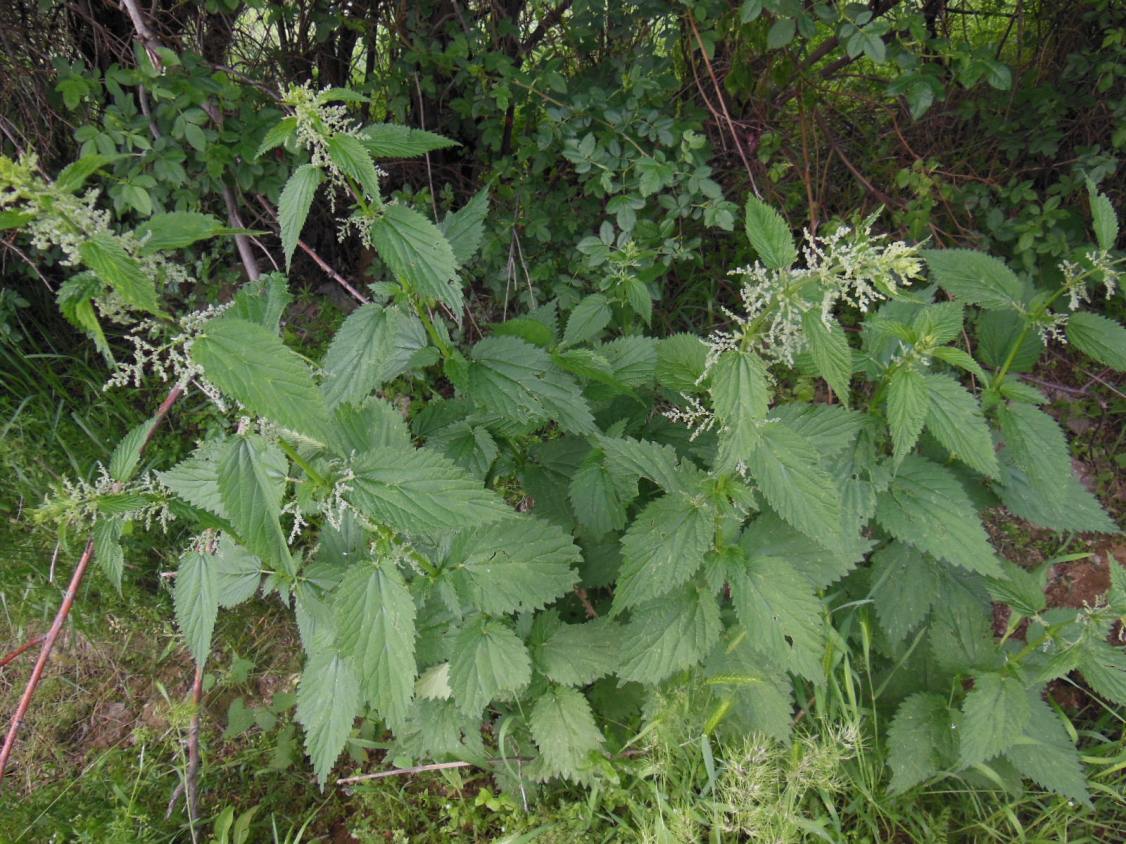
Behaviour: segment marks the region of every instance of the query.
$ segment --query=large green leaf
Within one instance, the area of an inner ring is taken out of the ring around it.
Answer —
[[[948,470],[921,457],[909,456],[902,463],[888,489],[878,494],[876,519],[894,537],[936,557],[974,572],[996,577],[1001,575],[1001,570],[987,535],[968,495],[955,476]]]
[[[887,419],[892,438],[895,458],[899,462],[910,453],[916,443],[925,423],[930,406],[930,398],[926,379],[913,367],[898,367],[891,376],[888,386],[887,409]]]
[[[360,512],[406,533],[427,535],[495,522],[512,513],[500,497],[482,486],[464,470],[436,452],[426,450],[381,447],[373,449],[359,456],[353,464],[354,478],[347,498]]]
[[[292,257],[304,226],[316,191],[322,180],[322,170],[310,164],[306,164],[297,168],[286,183],[279,198],[278,209],[279,229],[287,273],[292,261]]]
[[[1068,340],[1078,349],[1101,363],[1111,367],[1120,372],[1126,371],[1126,328],[1117,322],[1104,316],[1086,311],[1078,311],[1069,317],[1067,325]]]
[[[803,328],[814,365],[841,402],[847,406],[849,399],[849,383],[852,372],[852,357],[846,334],[836,320],[830,320],[828,324],[823,320],[819,310],[815,308],[806,312],[803,316]]]
[[[395,307],[384,308],[372,302],[359,308],[347,317],[332,339],[323,362],[325,376],[322,389],[329,407],[360,400],[410,367],[412,356],[427,345],[426,331],[418,318]]]
[[[821,661],[824,650],[824,627],[821,602],[808,581],[784,561],[768,557],[758,557],[741,570],[737,569],[731,573],[732,599],[740,621],[748,632],[750,646],[781,666],[814,681],[819,681],[823,676]]]
[[[142,270],[140,264],[128,254],[118,240],[109,232],[99,232],[82,242],[78,248],[79,257],[84,265],[96,275],[98,279],[118,293],[125,302],[135,307],[154,314],[161,313],[154,282]]]
[[[283,427],[306,435],[320,442],[327,442],[330,422],[324,399],[313,380],[311,369],[299,355],[284,345],[278,337],[263,326],[225,315],[209,322],[200,336],[193,343],[190,356],[203,369],[207,380],[242,404],[253,413],[269,418]]]
[[[222,533],[210,563],[214,571],[215,582],[219,606],[226,608],[233,607],[252,597],[257,591],[261,580],[262,566],[259,558],[234,542],[228,534]]]
[[[846,544],[829,546],[816,542],[787,524],[773,512],[766,510],[749,523],[740,538],[740,544],[749,559],[768,557],[784,560],[801,574],[816,588],[823,588],[843,577],[861,561],[872,543],[868,540],[859,540]]]
[[[124,567],[124,553],[120,541],[123,533],[124,523],[122,517],[100,517],[93,527],[94,559],[120,594]]]
[[[494,525],[464,532],[453,541],[443,566],[443,570],[452,570],[476,607],[487,613],[498,614],[538,609],[570,590],[579,578],[574,566],[582,561],[581,553],[569,534],[554,524],[529,516],[508,518]]]
[[[208,556],[198,551],[191,551],[181,557],[177,572],[174,591],[174,607],[176,620],[185,638],[189,650],[198,665],[204,665],[210,652],[212,635],[217,617],[219,602],[214,569]]]
[[[381,215],[371,224],[370,235],[380,257],[399,280],[424,297],[445,303],[458,315],[461,311],[463,303],[462,291],[456,275],[457,261],[451,246],[437,226],[416,211],[404,205],[385,205]]]
[[[277,468],[281,467],[284,474],[286,463],[278,451],[256,435],[231,437],[219,459],[217,483],[223,507],[233,527],[247,548],[269,564],[292,574],[295,568],[285,536],[280,525],[280,511],[283,488],[275,479]]]
[[[139,424],[129,431],[118,444],[111,455],[108,471],[114,480],[124,483],[132,479],[138,466],[142,450],[155,425],[156,420],[151,418]]]
[[[618,576],[613,605],[616,612],[658,597],[686,582],[703,564],[706,553],[713,547],[715,527],[715,509],[682,493],[673,492],[654,500],[642,510],[622,538],[623,562]]]
[[[458,145],[457,142],[433,133],[396,124],[376,123],[364,127],[359,134],[360,139],[375,158],[401,158],[421,156],[429,152]]]
[[[139,226],[135,233],[143,242],[141,253],[147,255],[162,251],[179,249],[200,241],[233,231],[225,226],[217,219],[211,215],[197,212],[177,211],[167,213],[155,214]]]
[[[748,196],[745,213],[745,228],[748,238],[763,264],[772,269],[788,269],[797,258],[797,250],[789,226],[778,212],[754,196]]]
[[[762,426],[759,442],[749,456],[748,463],[750,472],[770,505],[784,520],[813,540],[828,547],[841,543],[841,502],[838,487],[821,465],[819,452],[802,436],[779,421]]]
[[[760,421],[766,417],[770,396],[766,367],[758,356],[751,352],[728,350],[721,354],[712,367],[710,374],[710,391],[716,419],[719,424],[719,448],[716,459],[716,470],[731,471],[746,463],[761,439]]]
[[[1020,773],[1045,788],[1060,794],[1089,808],[1093,805],[1089,794],[1078,751],[1070,737],[1066,726],[1049,704],[1034,693],[1028,701],[1029,716],[1023,733],[1006,752],[1006,756]]]
[[[1015,678],[993,673],[976,675],[974,686],[965,699],[961,725],[959,751],[959,766],[965,767],[984,762],[1005,751],[1021,736],[1030,718],[1029,699],[1023,684]]]
[[[941,250],[925,250],[923,254],[934,278],[942,288],[964,302],[978,305],[987,309],[1007,309],[1020,310],[1023,298],[1023,286],[1018,278],[1001,260],[981,252],[964,249],[945,249]]]
[[[563,338],[563,345],[573,345],[596,338],[612,317],[612,311],[609,302],[605,296],[598,292],[587,296],[578,303],[568,318]]]
[[[607,467],[601,451],[596,451],[586,459],[573,476],[569,488],[569,497],[577,519],[594,537],[601,536],[612,530],[621,530],[627,523],[627,506],[636,494],[636,477],[629,478],[615,477]]]
[[[916,693],[901,703],[888,729],[888,763],[892,770],[891,793],[899,794],[943,771],[952,761],[954,754],[954,714],[950,710],[944,697],[934,694]]]
[[[619,649],[622,630],[620,626],[604,617],[579,624],[559,624],[534,652],[534,660],[537,668],[546,676],[556,682],[582,686],[612,672],[619,662]]]
[[[588,766],[590,755],[602,747],[603,737],[597,726],[588,701],[582,693],[566,686],[552,685],[536,701],[530,713],[529,728],[541,754],[536,761],[535,776],[546,780],[558,776],[578,780],[582,770]]]
[[[320,652],[310,656],[306,663],[297,692],[296,720],[304,726],[306,751],[312,760],[315,774],[322,787],[348,739],[355,718],[360,714],[361,702],[359,679],[350,661],[330,652]]]
[[[929,374],[924,377],[930,399],[926,425],[932,435],[955,457],[987,477],[996,478],[1000,471],[991,435],[978,403],[972,395],[951,377],[937,374]]]
[[[667,596],[635,608],[619,640],[619,666],[616,672],[621,679],[656,685],[677,671],[701,661],[717,641],[722,629],[719,606],[710,591],[690,584]]]
[[[438,226],[451,245],[458,267],[464,266],[471,260],[478,250],[484,234],[484,223],[488,212],[489,202],[488,189],[483,189],[458,210],[448,213]]]
[[[881,626],[892,643],[900,642],[925,619],[933,603],[939,599],[940,579],[932,561],[922,551],[900,542],[892,542],[872,556],[870,595]]]
[[[343,174],[357,183],[369,201],[379,201],[380,191],[378,174],[369,152],[361,141],[350,135],[337,133],[326,141],[326,150],[331,160]]]
[[[404,723],[412,700],[417,669],[415,661],[415,604],[401,576],[391,563],[386,561],[377,566],[365,562],[349,567],[336,591],[337,641],[344,655],[350,657],[357,671],[364,697],[376,709],[387,724],[397,729]]]
[[[454,642],[449,671],[449,685],[460,710],[467,715],[478,716],[489,702],[499,694],[515,692],[528,684],[531,678],[531,662],[526,648],[514,632],[501,621],[475,617],[468,620]]]

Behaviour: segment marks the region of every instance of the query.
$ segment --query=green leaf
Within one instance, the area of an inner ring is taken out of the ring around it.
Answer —
[[[953,456],[987,477],[997,478],[1000,472],[991,435],[976,399],[954,379],[944,375],[930,374],[923,376],[930,399],[926,425],[931,433]]]
[[[438,450],[476,478],[484,480],[500,452],[495,440],[485,427],[472,425],[462,420],[444,428],[429,438],[427,447]]]
[[[707,722],[721,728],[728,723],[735,738],[760,731],[787,746],[791,743],[793,712],[792,685],[789,677],[752,648],[746,632],[736,626],[730,629],[729,640],[716,647],[705,665],[706,683],[717,700],[715,712]],[[717,714],[722,720],[716,722]]]
[[[116,518],[99,518],[93,527],[94,557],[98,564],[120,595],[124,564],[124,554],[120,542],[124,525],[122,518]]]
[[[371,224],[370,235],[380,257],[399,280],[424,297],[446,303],[455,313],[460,313],[463,303],[462,291],[456,274],[457,262],[452,247],[438,228],[421,214],[406,205],[385,205],[381,215]]]
[[[1093,639],[1084,643],[1078,667],[1084,679],[1096,693],[1111,702],[1120,706],[1126,706],[1126,650],[1119,646],[1113,646],[1102,640]]]
[[[714,546],[715,512],[713,508],[682,493],[673,492],[657,499],[646,506],[637,517],[622,538],[623,562],[618,576],[613,605],[615,613],[627,608],[661,596],[687,581],[703,564],[706,553]]]
[[[215,573],[208,556],[197,551],[191,551],[182,556],[178,565],[174,591],[174,607],[177,624],[184,636],[189,650],[198,665],[204,665],[209,654],[214,627],[217,617],[219,604]]]
[[[117,239],[109,232],[99,232],[81,243],[77,250],[82,263],[96,275],[98,279],[116,291],[126,303],[153,314],[161,314],[153,280],[145,275],[136,260],[128,254]]]
[[[69,164],[61,170],[55,180],[54,185],[59,191],[66,193],[75,193],[84,186],[89,177],[104,167],[122,158],[122,155],[104,155],[96,153],[90,153]]]
[[[731,576],[732,599],[739,619],[748,632],[751,647],[790,671],[818,683],[823,677],[821,662],[825,647],[825,636],[821,602],[808,581],[785,561],[767,557],[756,557],[742,570],[735,570]]]
[[[656,685],[674,673],[704,659],[718,639],[722,629],[719,606],[711,592],[704,588],[688,584],[672,594],[634,609],[618,641],[619,666],[616,673],[623,680]]]
[[[603,294],[596,293],[587,296],[576,306],[569,316],[563,338],[563,344],[569,346],[593,339],[605,328],[613,315],[609,302]]]
[[[488,188],[481,190],[461,208],[446,215],[438,227],[451,245],[458,267],[465,266],[479,250],[484,233],[484,224],[489,208]]]
[[[306,663],[297,692],[296,719],[305,729],[305,748],[312,761],[318,782],[323,787],[351,732],[352,726],[361,709],[360,683],[355,670],[349,661],[331,652],[319,652],[310,656]]]
[[[931,350],[930,355],[934,358],[971,373],[983,382],[988,383],[988,379],[984,371],[972,356],[960,349],[953,347],[941,346]]]
[[[111,455],[108,472],[115,481],[124,482],[131,480],[139,464],[142,449],[156,423],[157,419],[149,419],[132,428],[115,448]]]
[[[421,156],[429,152],[460,145],[457,142],[430,132],[394,124],[379,124],[365,126],[358,135],[360,139],[375,158],[401,158]]]
[[[225,315],[206,324],[203,332],[192,344],[191,355],[194,362],[203,368],[207,380],[238,401],[253,413],[269,418],[283,427],[306,435],[320,442],[326,442],[330,424],[326,404],[313,379],[312,372],[301,356],[284,345],[280,338],[260,325]]]
[[[512,513],[500,497],[482,486],[464,470],[437,453],[423,449],[375,448],[359,456],[353,464],[354,477],[347,498],[361,512],[378,521],[410,534],[426,535],[495,522]]]
[[[417,318],[394,306],[384,308],[372,302],[360,307],[346,318],[332,339],[323,362],[325,376],[322,388],[329,408],[362,399],[409,368],[414,354],[428,344],[425,328]]]
[[[960,734],[959,765],[964,768],[986,761],[1009,749],[1022,734],[1030,719],[1029,697],[1022,683],[1014,678],[994,673],[975,675],[974,686],[964,701]]]
[[[358,184],[367,199],[374,202],[380,200],[380,190],[378,174],[370,154],[361,141],[350,135],[338,133],[329,138],[326,144],[327,153],[340,172]]]
[[[293,116],[283,118],[266,132],[255,153],[254,158],[259,158],[267,151],[283,145],[295,134],[297,127],[297,118]]]
[[[877,494],[876,519],[892,536],[938,558],[971,571],[994,577],[1001,576],[1001,570],[987,535],[965,490],[950,471],[921,457],[909,456],[904,460],[887,490]]]
[[[459,709],[466,715],[479,716],[486,705],[500,694],[514,692],[526,686],[531,680],[531,662],[525,646],[513,631],[501,621],[476,617],[468,621],[455,639],[449,672],[449,684]]]
[[[470,396],[484,408],[512,420],[539,425],[554,421],[565,431],[578,434],[594,433],[595,425],[589,407],[573,379],[556,367],[546,352],[518,338],[501,336],[487,338],[476,344],[471,351],[472,360],[467,378]]]
[[[1020,309],[1023,298],[1023,285],[1013,272],[999,259],[978,251],[963,249],[944,249],[940,250],[924,250],[923,254],[934,278],[941,287],[965,303],[976,304],[987,309]]]
[[[787,269],[797,260],[797,251],[789,226],[778,212],[752,195],[747,197],[745,216],[745,228],[749,241],[762,262],[768,269]],[[788,42],[793,35],[794,22],[789,19],[780,19],[771,30],[771,34],[781,26],[789,25],[789,35],[783,43]]]
[[[942,772],[947,766],[953,754],[953,718],[945,699],[938,694],[916,693],[901,703],[888,729],[888,763],[892,770],[892,777],[889,789],[894,794],[901,794],[916,785]]]
[[[934,601],[938,598],[941,581],[932,561],[920,551],[904,543],[892,542],[872,556],[870,595],[881,626],[892,643],[899,643],[926,618]]]
[[[57,298],[60,311],[69,322],[92,338],[98,351],[112,364],[114,359],[94,307],[93,298],[103,293],[103,284],[93,272],[83,271],[67,279],[58,289]]]
[[[566,686],[552,685],[536,701],[530,713],[529,727],[540,753],[535,770],[536,779],[547,779],[558,777],[579,780],[581,771],[589,765],[589,756],[602,748],[603,738],[597,726],[588,701],[582,693]]]
[[[959,301],[942,301],[921,307],[912,321],[912,327],[917,334],[919,344],[926,346],[939,346],[953,341],[962,335],[964,320],[964,305]]]
[[[157,473],[158,479],[176,495],[195,507],[211,512],[223,519],[227,518],[218,484],[219,462],[224,443],[217,441],[208,441],[202,445],[190,456],[169,470]]]
[[[554,524],[529,516],[508,518],[492,526],[465,532],[454,540],[443,566],[444,570],[454,569],[475,606],[485,613],[500,614],[538,609],[571,590],[579,577],[572,566],[581,562],[581,553],[568,534]]]
[[[632,490],[629,482],[622,478],[616,478],[607,467],[600,452],[594,452],[573,475],[569,487],[569,497],[577,519],[594,537],[601,536],[609,532],[623,529],[627,522],[626,506],[636,494],[636,478],[632,478]]]
[[[698,336],[686,333],[678,333],[662,339],[658,343],[658,358],[656,372],[656,379],[659,385],[674,392],[691,393],[699,391],[699,381],[705,370],[707,351],[707,347]]]
[[[1113,250],[1117,240],[1119,228],[1117,217],[1114,208],[1107,196],[1097,191],[1092,183],[1088,183],[1088,187],[1093,229],[1100,249],[1107,251]]]
[[[281,318],[286,308],[293,298],[289,291],[286,277],[279,272],[272,272],[261,276],[258,280],[244,284],[237,292],[233,306],[228,313],[232,316],[258,324],[275,334],[279,334]]]
[[[1067,339],[1078,349],[1096,360],[1121,372],[1126,370],[1126,329],[1116,321],[1088,311],[1078,311],[1071,315],[1067,323]]]
[[[841,503],[839,490],[833,480],[821,466],[819,453],[806,439],[780,422],[767,423],[761,428],[759,441],[749,457],[748,468],[770,506],[789,524],[816,542],[829,547],[841,541]]]
[[[796,31],[796,22],[794,18],[785,17],[781,17],[774,22],[767,33],[767,49],[772,50],[780,49],[790,43],[794,38]]]
[[[792,528],[773,512],[766,510],[746,527],[739,541],[748,558],[753,561],[761,557],[782,559],[804,576],[816,588],[823,588],[838,580],[854,568],[863,558],[871,543],[865,540],[847,545],[834,545],[828,548]]]
[[[636,482],[638,478],[646,478],[668,492],[688,489],[675,448],[650,441],[627,438],[598,437],[597,441],[605,456],[605,464],[610,474],[619,483],[624,483],[627,478],[632,485],[631,493],[625,496],[629,501],[636,497]]]
[[[621,627],[603,617],[583,624],[560,624],[534,653],[535,664],[544,675],[559,683],[582,686],[613,672],[619,662]]]
[[[285,260],[286,272],[290,269],[292,258],[305,223],[316,191],[321,183],[323,175],[321,169],[310,164],[306,164],[297,168],[289,178],[280,195],[278,206],[278,215],[280,234]]]
[[[732,471],[742,463],[746,463],[761,441],[763,427],[758,423],[766,417],[770,396],[765,364],[752,352],[729,350],[721,354],[713,366],[710,375],[710,391],[716,418],[719,423],[719,448],[716,459],[716,471]]]
[[[1023,734],[1005,754],[1021,774],[1047,789],[1056,792],[1089,808],[1093,806],[1087,787],[1078,752],[1060,716],[1037,693],[1025,704],[1030,713]]]
[[[417,668],[415,660],[415,604],[401,576],[390,561],[382,561],[377,567],[364,562],[349,567],[336,591],[337,641],[344,656],[349,656],[357,671],[364,698],[372,704],[386,723],[396,730],[404,724],[413,696]]]
[[[850,410],[839,404],[832,405],[792,402],[776,406],[768,413],[768,418],[780,420],[783,424],[809,441],[824,458],[833,458],[853,445],[859,432],[866,422],[862,414]]]
[[[913,449],[924,426],[931,404],[927,381],[915,368],[901,366],[895,370],[889,381],[887,403],[887,419],[892,438],[894,455],[897,462],[901,462]]]
[[[825,380],[839,400],[847,406],[849,398],[849,383],[852,372],[851,350],[848,343],[846,334],[837,322],[832,319],[828,325],[822,320],[819,310],[815,308],[806,312],[802,318],[804,332],[814,364],[818,372]]]
[[[171,212],[153,215],[136,229],[135,235],[142,240],[141,255],[148,255],[163,251],[179,249],[199,241],[232,231],[211,215],[195,212]]]
[[[215,583],[219,606],[226,608],[235,606],[252,597],[257,591],[261,580],[262,568],[260,560],[244,548],[236,544],[225,532],[220,537],[217,547],[209,562],[214,571]]]
[[[223,507],[233,527],[247,548],[266,562],[292,574],[295,570],[286,539],[280,525],[280,508],[284,485],[276,482],[279,469],[284,479],[287,463],[278,451],[257,435],[234,436],[226,445],[218,465],[218,485]]]

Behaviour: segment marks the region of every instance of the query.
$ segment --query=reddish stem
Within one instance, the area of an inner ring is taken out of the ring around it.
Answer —
[[[29,640],[8,654],[0,660],[0,667],[4,667],[13,661],[25,652],[44,640],[44,635],[38,635]]]

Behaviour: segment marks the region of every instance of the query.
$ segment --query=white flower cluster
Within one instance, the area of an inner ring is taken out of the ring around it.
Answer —
[[[698,398],[681,393],[682,397],[686,403],[684,407],[672,407],[664,411],[662,415],[673,423],[684,424],[691,432],[690,441],[695,441],[701,434],[714,428],[716,421],[715,417],[711,410],[705,407]]]
[[[190,355],[192,344],[204,329],[207,323],[230,308],[230,302],[191,312],[179,318],[179,332],[169,338],[163,325],[151,320],[140,322],[128,337],[134,348],[133,359],[127,363],[119,362],[103,389],[118,387],[139,387],[150,373],[165,383],[170,382],[185,389],[192,383],[205,394],[221,411],[226,412],[227,403],[220,391],[203,378],[203,370],[192,360]]]
[[[123,518],[140,522],[146,531],[157,523],[165,533],[175,517],[166,504],[166,490],[152,474],[147,472],[126,486],[113,479],[104,465],[97,464],[98,476],[92,483],[81,479],[62,478],[60,491],[54,496],[48,496],[44,503],[44,512],[54,514],[54,518],[72,525],[80,525],[86,528],[92,527],[99,513],[99,499],[105,496],[116,495],[136,500],[136,507],[116,513]]]
[[[1119,262],[1114,260],[1106,250],[1090,251],[1084,256],[1090,267],[1086,268],[1077,263],[1064,259],[1058,266],[1063,277],[1065,289],[1069,298],[1069,309],[1075,311],[1085,302],[1090,302],[1090,293],[1087,286],[1089,280],[1101,281],[1105,290],[1105,299],[1110,300],[1118,288],[1118,282],[1121,274],[1117,266]]]
[[[909,285],[923,275],[923,264],[918,254],[919,248],[900,241],[886,242],[885,236],[871,233],[874,218],[868,218],[857,228],[842,225],[825,237],[816,237],[807,231],[803,250],[804,268],[770,269],[759,263],[732,271],[744,279],[740,293],[743,315],[726,312],[736,325],[732,330],[714,333],[709,339],[711,363],[727,348],[748,344],[767,359],[792,365],[795,357],[806,345],[801,321],[806,312],[818,307],[823,321],[828,322],[833,308],[842,301],[866,313],[874,303],[895,295],[899,287]]]

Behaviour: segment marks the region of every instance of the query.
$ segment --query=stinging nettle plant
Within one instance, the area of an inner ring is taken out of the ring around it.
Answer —
[[[1126,370],[1126,328],[1081,307],[1097,289],[1114,294],[1116,218],[1105,196],[1090,191],[1097,245],[1061,266],[1059,284],[1043,291],[983,252],[922,249],[873,234],[871,219],[796,243],[784,219],[754,197],[746,203],[746,233],[759,261],[733,273],[741,294],[723,329],[703,338],[681,333],[662,338],[618,331],[629,303],[593,292],[563,317],[553,303],[491,327],[482,340],[464,340],[462,275],[481,241],[489,202],[483,193],[439,222],[382,194],[377,159],[420,155],[450,143],[434,134],[383,124],[359,127],[347,115],[350,91],[294,88],[283,99],[291,114],[267,133],[259,153],[283,146],[303,158],[279,196],[279,221],[287,268],[318,189],[350,204],[338,228],[376,250],[386,272],[315,365],[282,343],[278,328],[289,296],[280,274],[246,285],[231,303],[172,319],[161,300],[189,279],[164,253],[225,231],[206,215],[158,215],[132,234],[116,235],[94,209],[95,195],[72,196],[105,160],[89,155],[47,184],[28,162],[2,161],[0,206],[5,227],[30,226],[38,244],[58,246],[81,271],[59,291],[62,310],[105,348],[98,316],[131,326],[138,357],[119,366],[110,382],[123,386],[153,376],[204,392],[226,416],[227,428],[178,464],[137,475],[150,421],[124,438],[98,484],[73,486],[48,508],[71,529],[92,528],[99,565],[119,585],[123,569],[122,534],[131,520],[191,527],[174,586],[175,617],[194,659],[207,661],[218,612],[260,594],[293,609],[306,655],[296,707],[317,779],[324,784],[362,715],[393,732],[392,759],[457,757],[531,780],[592,780],[607,764],[602,704],[619,692],[685,682],[699,688],[704,731],[758,731],[788,742],[796,692],[807,701],[829,682],[844,649],[865,647],[878,672],[894,791],[948,774],[1017,787],[1023,777],[1084,803],[1088,800],[1082,764],[1065,722],[1042,696],[1046,683],[1078,669],[1096,694],[1126,705],[1126,652],[1107,642],[1114,621],[1126,614],[1126,573],[1115,564],[1106,601],[1078,610],[1045,607],[1043,577],[999,558],[982,524],[981,511],[1000,505],[1034,524],[1061,531],[1117,532],[1117,527],[1073,474],[1065,434],[1041,408],[1046,398],[1012,372],[1044,343],[1065,341],[1109,367]],[[982,348],[1000,332],[1009,342],[977,360],[960,343],[972,323]],[[795,378],[825,380],[824,401],[796,401]],[[992,602],[1012,611],[1000,641],[992,631]]]

